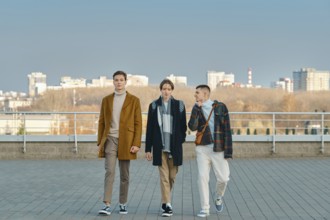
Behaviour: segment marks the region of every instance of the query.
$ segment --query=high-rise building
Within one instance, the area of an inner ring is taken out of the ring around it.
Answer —
[[[330,85],[330,72],[328,71],[321,71],[311,68],[303,68],[298,71],[294,71],[293,74],[293,90],[296,91],[319,91],[330,90],[329,83]]]
[[[271,84],[271,88],[279,88],[284,90],[288,92],[293,92],[293,83],[291,79],[289,78],[280,78],[279,81],[274,82]]]
[[[47,90],[46,75],[41,72],[33,72],[30,74],[28,74],[28,81],[29,85],[28,86],[29,96],[31,97],[35,97],[41,94]]]
[[[172,81],[173,83],[173,84],[177,85],[186,86],[187,84],[187,77],[185,76],[175,76],[172,74],[170,74],[170,75],[166,77],[168,79]]]
[[[231,74],[225,74],[225,72],[209,71],[207,73],[207,83],[211,90],[215,89],[217,87],[224,86],[228,86],[233,85],[234,81],[235,83],[234,77],[235,79],[234,74],[230,73]]]

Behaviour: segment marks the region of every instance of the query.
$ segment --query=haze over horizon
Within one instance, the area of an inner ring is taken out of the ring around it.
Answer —
[[[310,67],[319,70],[330,70],[329,54],[330,48],[330,0],[293,0],[289,1],[281,0],[253,0],[247,1],[211,0],[154,1],[150,0],[132,1],[113,1],[101,0],[93,3],[87,0],[55,1],[34,0],[28,1],[1,1],[0,14],[0,28],[1,34],[0,49],[0,73],[2,77],[0,84],[0,90],[27,92],[27,75],[33,72],[42,72],[47,75],[47,85],[59,85],[61,76],[67,75],[76,78],[94,79],[104,74],[110,78],[115,71],[121,69],[131,74],[148,75],[150,84],[156,84],[169,74],[188,76],[188,86],[206,82],[206,71],[212,70],[235,74],[235,82],[247,83],[247,70],[251,66],[253,74],[253,83],[268,87],[271,81],[276,81],[281,77],[292,77],[292,72],[301,68]]]

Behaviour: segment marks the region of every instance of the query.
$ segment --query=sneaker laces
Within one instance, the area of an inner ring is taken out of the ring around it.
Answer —
[[[104,205],[103,210],[110,209],[110,206],[108,205]]]
[[[217,199],[216,201],[216,205],[221,205],[222,203],[222,199]]]

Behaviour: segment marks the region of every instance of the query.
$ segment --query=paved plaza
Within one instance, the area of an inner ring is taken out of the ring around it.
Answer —
[[[102,206],[104,160],[94,159],[96,160],[0,160],[0,219],[102,219],[165,219],[161,217],[160,202],[160,190],[158,169],[142,159],[131,162],[130,185],[128,208],[129,214],[123,216],[118,213],[118,204],[119,174],[118,169],[115,181],[113,200],[112,206],[114,210],[110,216],[97,216],[98,211]],[[212,201],[211,214],[207,219],[231,219],[235,220],[244,219],[330,219],[330,158],[322,158],[279,159],[235,159],[230,161],[231,177],[224,199],[225,207],[222,213],[217,214]],[[183,166],[179,170],[174,188],[172,205],[175,213],[170,219],[201,219],[196,216],[200,209],[199,196],[197,188],[197,166],[195,160],[185,160]],[[212,192],[210,196],[214,198],[215,180],[212,171],[210,184]]]

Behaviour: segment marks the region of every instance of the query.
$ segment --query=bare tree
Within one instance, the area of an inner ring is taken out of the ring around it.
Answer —
[[[211,99],[225,102],[230,112],[312,112],[316,110],[330,112],[330,105],[327,100],[330,98],[330,91],[318,92],[306,92],[288,93],[282,90],[276,89],[268,89],[240,88],[222,87],[214,90],[211,94]],[[74,89],[50,90],[36,100],[29,110],[34,111],[98,111],[103,97],[114,92],[113,87],[105,88],[80,88]],[[140,87],[128,86],[126,90],[140,98],[142,111],[146,112],[150,103],[159,97],[160,93],[158,85],[154,85],[146,87]],[[173,92],[173,96],[178,99],[183,100],[186,106],[187,112],[190,112],[195,102],[194,93],[196,88],[188,87],[176,86]]]

